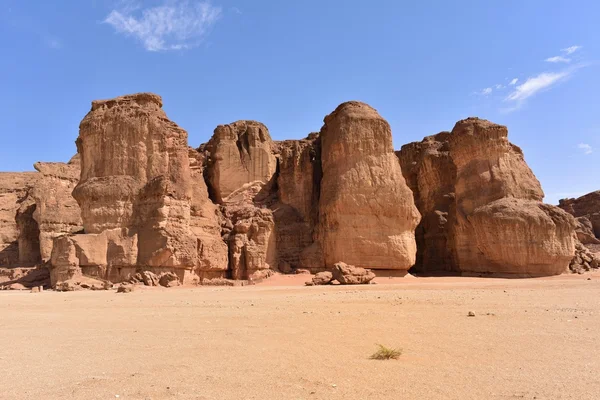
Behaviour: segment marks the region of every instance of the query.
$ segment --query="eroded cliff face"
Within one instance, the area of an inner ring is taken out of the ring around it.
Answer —
[[[38,179],[30,194],[35,203],[35,210],[32,215],[39,227],[39,250],[42,261],[47,262],[51,256],[54,238],[66,234],[74,233],[83,230],[81,210],[71,193],[79,181],[80,169],[80,160],[77,154],[68,163],[52,162],[38,162],[33,166],[41,175]]]
[[[326,267],[331,267],[339,261],[370,269],[408,270],[415,262],[416,256],[415,229],[420,219],[411,191],[406,184],[393,149],[391,131],[388,123],[372,108],[364,103],[350,102],[341,105],[331,114],[325,118],[325,124],[321,131],[321,154],[323,177],[321,183],[319,207],[319,237]]]
[[[273,143],[268,130],[266,126],[259,122],[253,121],[239,121],[226,125],[221,125],[216,128],[213,136],[209,142],[202,146],[208,155],[207,166],[207,175],[210,188],[216,202],[222,203],[225,198],[245,184],[257,181],[261,182],[265,185],[271,182],[276,171],[277,163],[273,150]]]
[[[78,155],[67,163],[36,163],[37,173],[0,174],[0,265],[35,265],[48,261],[52,284],[67,287],[84,275],[119,282],[165,272],[185,283],[214,278],[260,280],[273,272],[292,273],[304,269],[314,272],[329,270],[341,262],[364,268],[404,272],[413,266],[420,271],[549,275],[565,272],[570,261],[572,271],[588,270],[599,264],[580,246],[575,254],[574,218],[566,211],[542,203],[543,193],[539,183],[527,165],[519,148],[508,142],[506,127],[475,118],[459,121],[453,129],[404,146],[394,154],[390,125],[371,107],[361,102],[345,102],[324,119],[322,130],[300,140],[273,141],[266,126],[257,121],[240,121],[216,127],[212,138],[196,150],[187,145],[187,132],[166,117],[160,96],[144,93],[93,102],[92,107],[81,123],[77,141]],[[582,200],[566,200],[560,205],[579,218],[577,233],[581,240],[596,241],[596,198],[593,193]]]
[[[421,256],[415,269],[423,271],[443,270],[478,273],[501,273],[531,275],[553,275],[565,272],[575,252],[573,233],[575,223],[572,217],[556,207],[542,203],[543,192],[539,183],[525,162],[522,151],[508,141],[506,127],[475,118],[470,118],[458,122],[452,131],[428,137],[424,141],[403,146],[398,155],[405,174],[414,192],[417,204],[424,217],[417,233]]]
[[[101,101],[93,101],[91,110],[82,121],[77,145],[81,160],[81,179],[72,193],[80,206],[84,231],[82,235],[63,236],[55,241],[51,264],[53,281],[70,279],[80,273],[114,281],[125,280],[138,269],[149,269],[156,272],[175,272],[183,282],[198,279],[197,273],[214,269],[223,270],[220,240],[214,208],[207,207],[208,195],[202,185],[194,185],[202,174],[197,168],[197,160],[190,158],[186,132],[168,119],[162,108],[162,99],[157,95],[143,93]],[[194,164],[196,169],[193,174],[189,164]]]
[[[39,247],[36,252],[35,241],[39,233],[32,214],[35,210],[35,204],[28,196],[38,178],[38,174],[34,172],[14,173],[1,172],[0,177],[0,267],[14,267],[23,264],[31,264],[39,262]],[[21,246],[19,246],[19,236],[20,228],[27,232],[22,238]]]
[[[600,238],[600,190],[598,191],[592,192],[576,199],[562,199],[559,203],[559,207],[571,214],[578,219],[579,226],[578,231],[578,236],[581,232],[580,240],[585,244],[599,244],[595,242]]]

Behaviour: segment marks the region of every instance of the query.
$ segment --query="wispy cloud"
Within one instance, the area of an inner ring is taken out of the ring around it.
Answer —
[[[571,74],[573,70],[565,70],[565,71],[553,73],[542,73],[534,77],[528,78],[525,82],[520,85],[516,86],[515,90],[508,95],[505,100],[508,101],[520,103],[541,91],[546,90],[567,77]]]
[[[588,155],[593,153],[593,149],[592,146],[586,143],[579,143],[577,147],[581,150],[582,150],[585,155]]]
[[[569,55],[577,51],[583,47],[581,46],[575,45],[567,48],[565,48],[560,50],[568,55]]]
[[[493,89],[490,87],[486,88],[484,88],[481,92],[482,95],[488,95],[492,93]]]
[[[146,8],[142,8],[135,4],[127,1],[122,2],[122,6],[111,11],[104,22],[114,27],[117,32],[133,37],[140,41],[147,51],[179,50],[197,46],[220,17],[222,12],[221,7],[216,7],[205,1],[200,2],[196,1],[170,0],[160,6]]]
[[[506,87],[500,84],[496,84],[495,87],[498,91],[499,90],[504,88]]]
[[[564,56],[556,56],[552,57],[545,59],[546,62],[555,63],[568,63],[572,60],[571,59],[563,57]]]
[[[48,48],[56,50],[58,50],[62,48],[62,43],[58,38],[50,36],[46,36],[45,38],[44,36],[44,42]]]
[[[511,86],[517,85],[515,84],[517,83],[519,79],[517,78],[515,78],[511,80],[509,84]]]

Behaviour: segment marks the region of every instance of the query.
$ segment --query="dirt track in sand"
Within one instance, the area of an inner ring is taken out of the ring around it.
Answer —
[[[600,274],[524,280],[461,278],[431,278],[377,279],[380,284],[360,287],[297,287],[308,277],[280,278],[253,287],[148,289],[126,294],[107,292],[42,293],[0,292],[0,399],[116,399],[195,399],[600,399]],[[376,343],[404,348],[399,361],[369,360]],[[467,317],[472,310],[477,316]]]

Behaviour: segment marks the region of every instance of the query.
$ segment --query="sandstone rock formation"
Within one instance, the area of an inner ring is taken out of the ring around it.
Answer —
[[[80,163],[79,156],[75,155],[67,164],[61,163],[39,162],[34,165],[35,169],[41,173],[30,195],[35,202],[35,209],[33,216],[39,228],[39,251],[43,261],[48,261],[51,256],[53,239],[58,236],[77,232],[82,230],[81,210],[71,193],[79,181],[80,169]]]
[[[229,195],[247,183],[259,181],[266,185],[271,181],[276,171],[276,159],[273,153],[272,142],[268,129],[261,123],[254,121],[238,121],[228,125],[220,125],[215,129],[213,137],[203,148],[209,154],[207,175],[211,190],[215,200],[220,203]]]
[[[81,177],[72,194],[80,205],[85,234],[59,237],[55,239],[52,257],[52,282],[69,279],[81,273],[121,282],[139,269],[150,269],[156,272],[175,271],[183,282],[194,278],[200,264],[210,269],[210,262],[198,255],[198,249],[204,250],[205,238],[216,232],[207,231],[201,238],[195,236],[192,227],[192,202],[195,207],[196,227],[202,227],[204,223],[216,225],[214,216],[204,214],[203,208],[208,196],[201,193],[202,188],[193,188],[186,132],[168,119],[162,108],[162,99],[157,95],[142,93],[92,103],[92,109],[81,123],[77,145],[81,160]],[[201,221],[204,216],[212,222]]]
[[[160,97],[149,92],[92,102],[92,108],[82,121],[77,141],[78,155],[67,163],[36,163],[36,173],[0,173],[0,266],[33,266],[48,262],[51,285],[61,290],[107,288],[111,282],[142,282],[147,285],[171,286],[193,282],[234,285],[258,282],[277,270],[284,273],[321,272],[310,284],[326,284],[335,278],[341,283],[366,283],[375,277],[370,269],[403,272],[412,267],[424,272],[439,270],[473,273],[501,272],[513,274],[546,275],[595,267],[591,256],[575,244],[573,217],[558,208],[543,204],[541,186],[525,162],[521,150],[508,142],[506,127],[475,118],[459,121],[451,132],[444,132],[407,145],[394,155],[390,126],[372,107],[360,102],[345,102],[324,119],[322,130],[301,140],[273,141],[266,126],[256,121],[240,121],[216,127],[212,138],[196,150],[187,145],[187,132],[166,117]],[[577,238],[593,247],[598,239],[596,194],[582,199],[562,201],[561,206],[578,218]],[[2,279],[24,289],[27,282],[39,283],[40,279]],[[40,276],[38,268],[21,275]]]
[[[578,218],[578,226],[577,233],[580,241],[585,244],[596,244],[600,243],[600,190],[585,195],[575,199],[563,199],[559,201],[559,207]]]
[[[26,243],[24,235],[22,242],[22,251],[23,255],[20,258],[19,243],[19,225],[27,232],[27,237],[34,241],[37,234],[35,227],[35,221],[33,221],[33,213],[35,209],[31,201],[25,204],[29,192],[32,188],[38,176],[35,172],[15,173],[0,173],[0,267],[15,267],[22,264],[19,260],[37,262],[39,259],[39,249],[37,255],[30,253],[35,246],[35,243]],[[20,214],[17,221],[18,211]]]
[[[522,151],[508,141],[506,127],[475,118],[470,118],[458,122],[452,131],[425,138],[422,142],[405,145],[398,154],[403,172],[415,196],[415,201],[424,217],[417,231],[419,254],[416,269],[422,271],[440,270],[480,273],[500,273],[534,275],[553,275],[565,272],[574,254],[575,244],[572,235],[575,223],[569,215],[556,207],[542,204],[543,193],[539,183],[525,162]]]
[[[321,183],[319,207],[319,233],[325,265],[330,268],[336,263],[342,261],[361,267],[376,269],[407,270],[415,263],[416,247],[414,232],[420,218],[411,193],[406,184],[394,152],[389,124],[372,108],[364,103],[350,102],[341,105],[331,114],[326,117],[321,133],[321,156],[323,176]]]
[[[319,212],[319,201],[322,175],[321,160],[321,148],[320,137],[318,133],[312,133],[304,140],[289,140],[276,143],[278,151],[279,168],[277,182],[277,204],[272,207],[276,226],[277,248],[280,260],[279,270],[283,272],[291,272],[299,268],[306,269],[316,272],[324,269],[323,258],[320,252],[310,252],[316,247]]]

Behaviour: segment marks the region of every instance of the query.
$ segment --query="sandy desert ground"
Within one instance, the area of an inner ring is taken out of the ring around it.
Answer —
[[[445,277],[433,278],[377,278],[378,284],[359,287],[300,287],[306,276],[280,277],[258,286],[226,288],[214,287],[137,290],[127,294],[107,292],[42,293],[0,292],[0,399],[479,399],[600,399],[600,274],[520,280]],[[377,343],[404,349],[400,360],[380,361],[369,359]],[[467,317],[469,310],[477,316]]]

